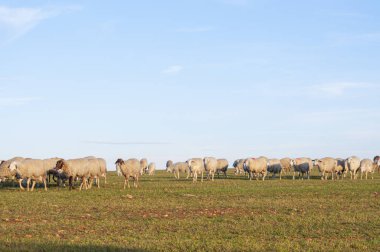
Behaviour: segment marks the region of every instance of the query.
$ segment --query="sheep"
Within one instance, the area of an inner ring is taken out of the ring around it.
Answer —
[[[19,157],[14,157],[14,158],[4,161],[3,160],[0,164],[0,182],[9,179],[14,179],[14,177],[9,170],[9,165],[14,161],[21,161],[25,158]]]
[[[346,169],[346,164],[344,159],[339,158],[335,159],[337,160],[337,165],[335,169],[335,174],[336,172],[337,179],[339,179],[339,174],[343,180],[344,175],[345,176],[347,168]]]
[[[273,173],[272,179],[273,178],[274,178],[276,173],[279,173],[280,179],[281,181],[281,177],[282,169],[281,163],[279,159],[269,159],[267,163],[267,172],[272,173]]]
[[[282,168],[282,172],[284,172],[286,174],[290,173],[292,167],[291,163],[291,159],[287,157],[285,158],[280,159],[281,166]]]
[[[363,179],[363,173],[367,174],[366,175],[366,180],[368,177],[368,173],[371,173],[371,176],[373,180],[373,175],[378,164],[379,163],[373,163],[373,161],[369,159],[363,159],[362,161],[361,159],[360,165],[361,179]]]
[[[148,166],[148,162],[146,158],[144,158],[140,160],[140,175],[143,175],[146,170]]]
[[[227,171],[229,163],[228,162],[226,159],[217,159],[217,171],[218,177],[219,179],[219,174],[220,172],[224,173],[224,174],[227,179]]]
[[[258,181],[258,177],[261,173],[262,177],[263,182],[264,181],[266,176],[267,170],[267,159],[264,157],[260,157],[258,158],[250,158],[246,159],[245,163],[244,163],[249,173],[249,178],[251,181],[254,174],[256,178]]]
[[[99,177],[97,179],[97,184],[100,183],[100,178],[101,177],[104,177],[104,184],[107,184],[107,168],[106,161],[102,158],[97,158],[97,159],[99,163],[100,172],[100,177]]]
[[[123,160],[119,158],[115,163],[116,167],[116,169],[121,171],[121,172],[125,178],[124,184],[124,188],[125,190],[127,184],[129,189],[130,188],[129,179],[131,176],[134,180],[134,187],[138,188],[138,183],[139,177],[141,174],[141,165],[139,160],[132,158],[134,159]]]
[[[92,186],[94,178],[98,188],[100,188],[100,177],[105,177],[107,169],[106,168],[106,164],[105,160],[101,158],[91,157],[87,157],[89,170],[89,182],[88,186],[89,190]]]
[[[235,170],[234,174],[236,175],[242,173],[246,172],[245,171],[245,169],[244,162],[245,164],[245,159],[238,159],[234,161],[233,166],[235,169]]]
[[[328,179],[328,173],[331,173],[332,179],[333,181],[334,179],[334,173],[336,173],[338,164],[338,161],[335,159],[330,157],[326,157],[324,158],[315,160],[314,163],[318,168],[320,173],[321,173],[321,179]]]
[[[17,175],[19,178],[19,185],[21,190],[26,190],[22,185],[22,180],[27,178],[27,191],[33,191],[37,180],[43,181],[45,191],[47,191],[47,186],[46,184],[48,164],[45,160],[37,159],[32,159],[28,158],[20,161],[12,161],[9,166],[9,170],[12,175]],[[30,182],[32,178],[33,180],[31,190],[30,187]]]
[[[356,179],[357,177],[356,175],[360,167],[360,158],[359,158],[355,156],[351,156],[345,160],[346,174],[349,170],[350,171],[351,179]]]
[[[304,174],[306,174],[308,179],[310,179],[310,173],[313,166],[312,160],[309,158],[297,158],[291,160],[291,165],[293,168],[293,180],[295,179],[295,175],[297,171],[298,173],[299,178],[302,174],[302,181],[304,178]]]
[[[201,176],[201,182],[203,182],[203,175],[205,171],[204,163],[202,158],[193,158],[186,161],[187,165],[188,164],[190,172],[193,174],[193,183],[197,181],[197,177],[199,173]]]
[[[210,179],[210,175],[211,176],[211,180],[214,181],[214,176],[217,170],[217,162],[216,158],[212,157],[206,157],[203,159],[205,171],[207,172],[207,179]]]
[[[66,182],[69,178],[61,171],[63,170],[57,170],[56,168],[52,168],[47,171],[47,175],[49,179],[48,181],[50,184],[50,176],[52,175],[54,183],[55,182],[56,182],[58,187],[60,187],[63,182],[63,184],[64,188],[66,186]]]
[[[373,160],[373,161],[376,165],[379,173],[380,171],[380,156],[375,156]]]
[[[90,176],[90,174],[91,174],[95,173],[98,168],[99,170],[99,167],[95,165],[95,162],[89,162],[89,158],[80,158],[78,159],[71,159],[67,160],[61,159],[57,161],[56,165],[56,169],[61,170],[69,179],[69,189],[72,190],[73,186],[73,180],[77,177],[81,179],[81,183],[79,189],[80,190],[82,190],[82,188],[88,189],[87,180]]]
[[[173,161],[172,160],[168,160],[166,163],[166,169],[169,169],[167,168],[173,165]]]
[[[167,167],[166,171],[174,173],[174,175],[176,179],[180,179],[180,172],[188,173],[186,179],[188,179],[190,174],[190,172],[188,164],[185,162],[178,162],[173,164],[172,164],[168,167]]]
[[[156,166],[154,162],[153,162],[149,164],[148,167],[148,175],[154,175],[156,168]]]

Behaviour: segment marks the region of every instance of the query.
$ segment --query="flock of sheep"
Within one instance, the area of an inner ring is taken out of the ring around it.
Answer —
[[[1,161],[0,166],[0,182],[11,179],[18,181],[21,190],[25,190],[22,182],[26,182],[26,189],[33,191],[37,181],[42,182],[46,191],[48,182],[52,175],[55,182],[56,180],[58,186],[68,181],[70,189],[72,189],[74,181],[80,181],[79,189],[90,189],[94,183],[100,188],[100,178],[104,178],[106,184],[107,167],[104,159],[92,157],[73,159],[49,158],[51,159],[36,159],[16,157],[6,161]],[[337,159],[328,157],[320,159],[300,158],[295,158],[269,159],[265,157],[238,159],[233,162],[234,174],[246,174],[251,181],[253,178],[265,180],[266,175],[271,174],[273,178],[277,173],[281,179],[282,173],[289,173],[293,170],[293,180],[298,172],[298,178],[310,177],[311,170],[316,167],[320,173],[321,179],[327,179],[330,173],[333,181],[335,175],[337,179],[342,178],[350,171],[351,179],[356,179],[359,172],[367,178],[369,172],[373,178],[373,174],[380,166],[380,159],[377,155],[373,160],[367,159],[362,160],[355,156],[352,156],[346,159]],[[185,173],[187,177],[192,176],[195,183],[199,174],[202,182],[205,173],[208,179],[214,180],[214,176],[223,173],[226,178],[229,164],[226,159],[217,159],[213,157],[206,157],[204,158],[195,158],[189,159],[185,162],[181,162],[173,163],[170,159],[166,164],[166,171],[174,174],[175,178],[179,179],[181,173]],[[133,182],[134,187],[138,187],[139,177],[144,174],[154,175],[156,168],[155,163],[150,163],[145,159],[140,160],[132,158],[127,160],[117,159],[115,163],[118,176],[124,176],[124,188],[130,187],[129,180],[133,178]]]
[[[293,159],[289,158],[275,159],[270,159],[262,156],[257,158],[238,159],[234,161],[233,165],[235,174],[246,174],[251,181],[254,177],[257,179],[262,178],[263,181],[267,175],[272,173],[273,178],[277,173],[280,177],[284,173],[288,173],[293,171],[293,180],[297,174],[302,180],[306,175],[309,180],[311,170],[315,167],[317,167],[322,179],[327,179],[330,173],[333,181],[335,175],[337,179],[342,178],[350,171],[351,179],[356,179],[359,171],[361,172],[361,179],[364,173],[367,179],[369,173],[373,174],[380,166],[380,160],[379,156],[374,157],[373,161],[369,159],[361,159],[355,156],[352,156],[346,159],[337,159],[329,157],[320,159],[300,158]],[[178,180],[180,172],[187,173],[187,179],[191,173],[193,177],[193,182],[197,181],[197,175],[201,174],[201,181],[203,181],[203,174],[206,173],[208,179],[214,180],[214,174],[224,173],[227,177],[228,160],[224,159],[216,159],[212,157],[207,157],[203,158],[196,158],[190,159],[185,162],[173,163],[171,160],[167,161],[166,167],[167,172],[173,172]]]

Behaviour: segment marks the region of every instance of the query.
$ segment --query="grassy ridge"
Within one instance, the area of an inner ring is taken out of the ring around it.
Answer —
[[[80,192],[51,186],[46,193],[39,187],[36,192],[29,193],[7,186],[0,187],[0,250],[39,250],[94,251],[134,250],[149,251],[187,251],[191,250],[226,251],[269,250],[287,251],[305,250],[380,251],[380,177],[377,173],[374,180],[364,180],[322,181],[316,177],[308,181],[285,179],[281,180],[252,181],[230,174],[229,178],[194,184],[184,179],[176,181],[172,175],[159,170],[154,177],[144,176],[138,189],[122,190],[123,179],[110,172],[107,187]]]

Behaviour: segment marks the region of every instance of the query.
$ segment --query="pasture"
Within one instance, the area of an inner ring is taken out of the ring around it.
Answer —
[[[11,187],[10,183],[0,185],[0,250],[49,251],[55,250],[76,251],[122,251],[126,250],[149,251],[256,251],[264,250],[291,251],[380,251],[380,175],[376,172],[374,180],[357,180],[321,181],[313,169],[311,180],[291,180],[290,174],[282,179],[270,179],[263,181],[250,181],[242,175],[236,176],[229,170],[229,178],[193,183],[183,178],[177,181],[172,174],[161,171],[157,171],[155,176],[143,176],[138,188],[122,189],[124,181],[123,177],[117,177],[115,172],[109,172],[106,187],[103,179],[100,189],[94,187],[88,191],[69,190],[51,185],[46,193],[40,186],[35,192],[21,192],[18,187]]]

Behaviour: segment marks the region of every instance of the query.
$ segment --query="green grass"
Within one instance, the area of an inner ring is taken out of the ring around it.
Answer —
[[[380,177],[377,173],[374,180],[358,180],[322,181],[315,176],[310,180],[291,180],[290,177],[282,180],[250,181],[243,177],[230,174],[228,179],[218,179],[194,184],[189,180],[176,181],[172,175],[160,170],[154,177],[144,175],[139,188],[122,190],[124,179],[111,172],[108,176],[108,184],[99,189],[93,188],[87,191],[70,191],[66,188],[59,189],[52,185],[46,193],[41,187],[34,192],[20,192],[19,188],[3,185],[0,189],[0,251],[18,250],[29,251],[122,251],[127,250],[150,251],[311,251],[380,251]]]

